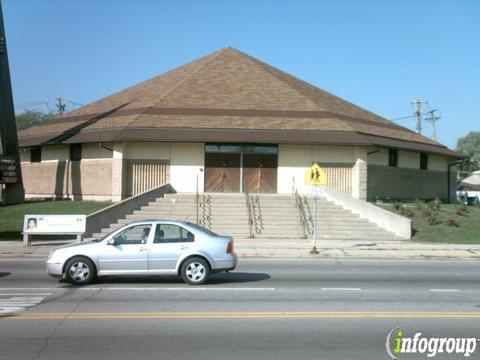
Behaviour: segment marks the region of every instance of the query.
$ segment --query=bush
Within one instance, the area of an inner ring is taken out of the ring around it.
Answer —
[[[405,206],[402,206],[400,209],[400,213],[404,216],[411,218],[415,216],[415,212],[411,209]]]
[[[417,199],[416,201],[415,199],[415,206],[418,211],[420,211],[425,207],[424,202],[421,201]]]
[[[421,206],[420,213],[425,217],[429,217],[432,213],[433,212],[430,207],[424,204]]]
[[[400,211],[401,213],[401,209],[403,208],[403,206],[400,202],[396,201],[394,202],[393,203],[393,207],[396,211]]]
[[[448,226],[460,227],[460,224],[458,220],[458,219],[452,216],[451,216],[446,219],[445,218],[444,224]]]
[[[464,203],[456,208],[456,214],[459,216],[463,216],[467,213],[469,212],[468,208]]]
[[[437,211],[441,210],[441,206],[442,204],[441,200],[437,199],[435,199],[429,203],[430,208],[433,210]]]
[[[428,217],[428,223],[431,225],[436,225],[441,223],[441,222],[439,218],[438,212],[431,212],[431,213]]]

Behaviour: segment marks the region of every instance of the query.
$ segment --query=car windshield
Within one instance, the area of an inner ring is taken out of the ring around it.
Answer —
[[[192,227],[198,230],[206,233],[211,236],[217,236],[219,235],[212,231],[202,227],[198,225],[193,223],[188,222],[185,224],[187,224]]]

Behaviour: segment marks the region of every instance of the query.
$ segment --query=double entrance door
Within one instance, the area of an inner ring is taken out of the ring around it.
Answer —
[[[278,158],[276,153],[250,153],[246,152],[232,153],[213,153],[206,152],[205,165],[205,192],[239,192],[262,193],[276,193],[277,189],[277,174]]]

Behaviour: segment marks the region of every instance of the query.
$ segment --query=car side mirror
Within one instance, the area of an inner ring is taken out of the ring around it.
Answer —
[[[116,243],[114,238],[112,238],[108,240],[107,244],[110,245],[115,245]]]

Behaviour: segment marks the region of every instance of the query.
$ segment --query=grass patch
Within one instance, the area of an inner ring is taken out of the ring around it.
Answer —
[[[24,215],[29,214],[89,214],[110,205],[110,202],[80,201],[59,200],[57,201],[32,201],[16,205],[0,205],[0,240],[16,240],[20,238],[23,227],[23,223]]]
[[[392,212],[403,215],[407,215],[412,220],[413,234],[412,240],[424,242],[467,244],[480,244],[480,206],[474,206],[467,207],[456,204],[442,204],[438,202],[430,203],[417,202],[415,203],[402,203],[400,206],[396,203],[392,204],[384,203],[377,205]]]

